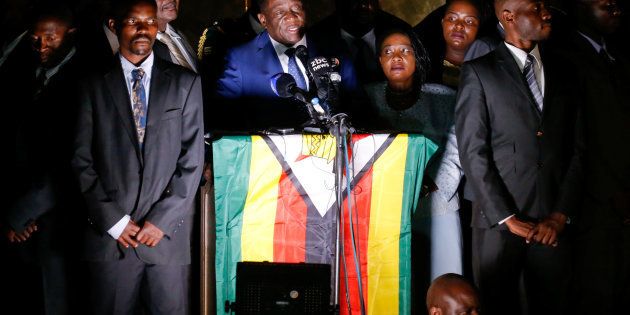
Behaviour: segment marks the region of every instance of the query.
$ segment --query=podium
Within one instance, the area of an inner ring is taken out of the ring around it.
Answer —
[[[216,314],[227,314],[223,303],[235,300],[236,274],[237,263],[244,261],[335,264],[336,198],[334,164],[336,149],[335,137],[327,135],[259,135],[255,136],[226,136],[214,141],[212,145],[214,160],[213,164],[216,250],[215,255],[216,299]],[[360,291],[368,314],[409,314],[411,305],[411,215],[417,207],[425,165],[438,147],[422,135],[400,134],[354,134],[348,141],[347,167],[343,183],[343,215],[340,222],[341,247],[339,295],[339,310],[341,314],[360,314]],[[362,285],[359,289],[359,277]]]

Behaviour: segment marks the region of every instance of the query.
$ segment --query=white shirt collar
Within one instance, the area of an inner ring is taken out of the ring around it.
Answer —
[[[303,36],[302,39],[292,46],[291,47],[287,47],[287,46],[279,42],[274,39],[269,35],[269,37],[275,50],[277,55],[280,56],[284,54],[286,50],[292,47],[296,47],[300,45],[307,47],[306,35]]]
[[[522,72],[526,61],[529,54],[523,50],[512,45],[506,42],[504,42],[506,46],[509,50],[515,59],[520,70]],[[535,60],[535,64],[537,68],[542,68],[542,62],[538,45],[537,45],[528,53],[533,55]]]
[[[167,33],[171,38],[176,39],[181,39],[181,37],[170,24],[167,23],[165,32],[163,33]]]

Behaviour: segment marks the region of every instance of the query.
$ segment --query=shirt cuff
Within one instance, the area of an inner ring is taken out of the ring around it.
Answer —
[[[515,214],[513,214],[509,216],[502,220],[498,223],[500,225],[504,223],[511,218],[515,216]]]
[[[130,220],[130,216],[129,215],[125,215],[122,219],[118,221],[115,225],[108,230],[107,233],[115,239],[117,240],[120,236],[124,230],[126,226]]]

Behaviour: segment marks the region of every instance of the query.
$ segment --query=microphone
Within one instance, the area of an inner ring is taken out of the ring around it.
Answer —
[[[339,65],[340,63],[338,58],[315,57],[310,59],[308,63],[308,71],[312,76],[317,88],[318,97],[322,100],[322,103],[337,103],[339,84],[341,81],[341,77],[338,72]]]
[[[270,82],[271,87],[274,93],[278,96],[282,98],[294,98],[302,102],[307,103],[305,95],[307,94],[307,92],[298,87],[295,80],[291,74],[285,73],[277,73],[271,77]]]
[[[277,96],[284,98],[293,98],[303,102],[306,106],[309,116],[312,119],[304,125],[314,125],[321,121],[325,118],[325,113],[319,104],[319,100],[317,98],[313,98],[310,102],[306,100],[306,96],[307,92],[298,87],[293,76],[287,73],[279,73],[272,76],[270,80],[270,84],[273,91]]]

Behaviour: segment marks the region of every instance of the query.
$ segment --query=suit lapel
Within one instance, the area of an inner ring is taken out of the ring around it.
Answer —
[[[267,60],[265,69],[268,73],[266,75],[270,76],[283,71],[283,69],[278,56],[269,37],[268,33],[265,31],[259,35],[257,39],[258,53],[262,59],[258,60]]]
[[[163,60],[156,58],[152,69],[151,82],[149,98],[147,122],[147,127],[145,137],[145,149],[153,145],[157,138],[161,124],[158,123],[160,121],[165,109],[167,97],[169,94],[169,89],[171,80],[171,76]]]
[[[131,101],[128,93],[124,76],[120,62],[118,59],[118,55],[116,55],[116,62],[113,70],[105,75],[105,81],[111,97],[118,113],[121,121],[132,143],[139,161],[142,162],[142,157],[139,148],[139,144],[131,107]]]
[[[542,117],[535,100],[524,77],[512,55],[509,50],[505,45],[506,44],[501,43],[496,50],[497,52],[497,61],[502,68],[503,68],[519,91],[525,95],[529,101],[529,104],[531,108],[536,114],[539,119]],[[544,103],[544,97],[543,100]]]

